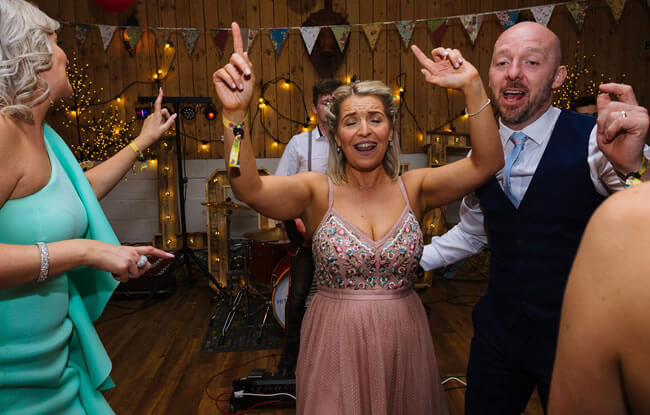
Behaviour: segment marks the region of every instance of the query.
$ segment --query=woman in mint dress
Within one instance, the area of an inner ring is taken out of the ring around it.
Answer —
[[[243,50],[239,27],[233,22],[234,53],[228,64],[216,71],[213,78],[217,94],[222,103],[225,128],[225,154],[235,147],[235,130],[241,138],[239,149],[239,168],[229,169],[229,180],[235,195],[266,216],[283,220],[301,217],[312,240],[318,290],[303,321],[297,369],[297,414],[314,415],[344,414],[349,415],[445,415],[447,411],[428,323],[421,301],[413,289],[413,280],[422,251],[422,233],[418,222],[427,210],[457,199],[485,182],[503,166],[503,153],[495,119],[489,106],[490,102],[475,68],[463,59],[458,51],[438,48],[429,60],[418,48],[414,49],[427,82],[443,87],[462,90],[467,106],[473,150],[468,158],[434,169],[416,169],[399,176],[399,144],[396,106],[391,89],[380,81],[355,82],[338,88],[328,109],[327,121],[331,140],[327,174],[309,172],[288,176],[258,176],[247,121],[255,83],[252,65]]]
[[[72,89],[66,74],[67,55],[57,46],[55,30],[60,26],[34,6],[22,0],[1,0],[0,5],[0,413],[25,415],[46,414],[113,414],[101,391],[114,386],[110,378],[111,363],[93,327],[119,280],[123,281],[140,276],[150,268],[145,255],[172,256],[152,247],[124,247],[120,245],[97,201],[108,193],[133,164],[137,157],[136,148],[142,151],[158,139],[172,124],[174,117],[160,110],[162,91],[156,104],[156,111],[144,124],[140,134],[133,143],[99,166],[84,173],[63,140],[43,121],[52,101],[71,95]]]

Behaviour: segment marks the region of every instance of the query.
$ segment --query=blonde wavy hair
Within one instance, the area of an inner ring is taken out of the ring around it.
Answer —
[[[335,184],[347,183],[347,175],[346,171],[347,161],[343,152],[337,150],[337,145],[334,139],[338,129],[341,106],[346,99],[352,96],[373,96],[379,99],[382,104],[386,115],[393,130],[393,137],[384,157],[383,166],[387,174],[394,180],[399,176],[400,159],[399,138],[396,127],[398,116],[398,109],[395,103],[391,89],[380,81],[361,81],[341,86],[335,90],[333,102],[327,108],[327,122],[330,144],[327,173]]]
[[[25,0],[0,0],[0,114],[29,121],[33,121],[32,107],[48,99],[50,88],[46,81],[40,76],[41,72],[51,68],[53,52],[49,37],[59,29],[60,24],[48,16],[35,6]]]

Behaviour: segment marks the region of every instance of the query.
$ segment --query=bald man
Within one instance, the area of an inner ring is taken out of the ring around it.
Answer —
[[[450,265],[482,250],[489,244],[491,251],[490,278],[487,291],[473,310],[474,333],[469,360],[466,414],[521,414],[536,386],[545,409],[548,399],[563,295],[570,268],[588,220],[600,203],[611,193],[623,188],[623,181],[598,147],[594,117],[552,107],[553,91],[564,83],[567,72],[561,61],[560,41],[556,35],[543,25],[531,22],[522,22],[505,31],[495,43],[489,74],[492,99],[498,110],[500,131],[506,162],[506,167],[481,188],[463,199],[460,223],[442,237],[436,237],[425,248],[421,264],[425,270]]]

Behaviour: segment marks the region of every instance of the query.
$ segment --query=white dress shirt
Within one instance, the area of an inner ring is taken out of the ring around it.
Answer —
[[[318,126],[309,132],[303,132],[291,138],[282,155],[280,161],[276,170],[275,175],[288,176],[307,171],[309,170],[309,135],[311,131],[312,146],[311,155],[311,171],[316,171],[326,173],[328,163],[329,151],[329,139],[323,134]]]
[[[477,195],[473,192],[463,198],[460,208],[460,222],[444,235],[432,238],[432,243],[425,246],[420,264],[427,271],[452,264],[479,252],[487,245],[487,237],[484,225],[484,218]],[[511,169],[511,188],[514,195],[521,200],[525,194],[546,148],[561,110],[551,106],[542,116],[521,131],[529,137],[519,158]],[[591,179],[597,192],[605,197],[614,192],[624,188],[624,182],[616,173],[613,167],[598,147],[596,137],[597,125],[590,132],[587,160],[590,170]],[[499,121],[499,130],[505,158],[514,147],[514,143],[509,139],[514,131]],[[503,169],[496,173],[497,180],[503,189]],[[650,156],[650,149],[646,146],[645,150],[646,156]]]

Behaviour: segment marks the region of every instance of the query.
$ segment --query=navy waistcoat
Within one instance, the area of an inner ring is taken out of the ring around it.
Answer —
[[[524,316],[536,326],[555,331],[559,322],[562,300],[567,279],[581,238],[589,218],[604,198],[596,190],[591,179],[587,160],[589,137],[596,118],[562,110],[547,146],[534,175],[518,209],[513,206],[494,177],[477,191],[484,214],[491,253],[490,276],[487,293],[483,300],[490,302],[493,306],[488,308],[499,314],[498,318],[507,325]],[[525,157],[525,147],[520,157]]]

